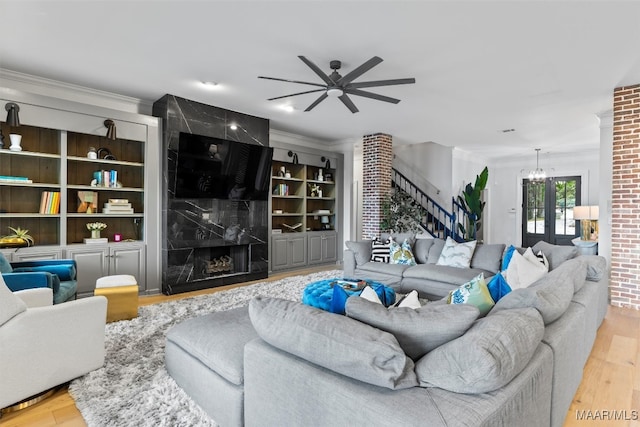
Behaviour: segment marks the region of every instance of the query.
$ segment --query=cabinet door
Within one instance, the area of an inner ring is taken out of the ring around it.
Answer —
[[[110,263],[109,275],[118,275],[125,274],[134,276],[139,286],[140,291],[146,289],[145,282],[145,271],[144,254],[145,250],[144,246],[112,246],[109,256]]]
[[[77,273],[78,295],[80,297],[92,295],[98,278],[109,275],[109,248],[105,246],[95,248],[67,248],[67,257],[75,260],[77,265]]]
[[[271,267],[273,271],[284,269],[288,268],[288,249],[289,245],[287,237],[272,237],[271,248]]]
[[[289,241],[288,248],[289,246],[290,267],[298,267],[305,266],[307,262],[307,254],[306,235],[300,235],[296,233],[289,237]]]
[[[323,236],[320,234],[310,234],[308,237],[308,252],[309,264],[321,263],[323,260]]]
[[[323,235],[324,239],[323,240],[323,261],[329,262],[332,261],[336,261],[338,256],[337,251],[337,233],[328,233]]]

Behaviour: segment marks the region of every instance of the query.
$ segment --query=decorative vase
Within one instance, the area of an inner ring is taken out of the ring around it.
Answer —
[[[12,151],[22,151],[21,142],[21,140],[22,136],[18,134],[10,134],[10,140],[11,144],[9,148]]]
[[[100,238],[100,230],[91,230],[91,238],[96,239]]]

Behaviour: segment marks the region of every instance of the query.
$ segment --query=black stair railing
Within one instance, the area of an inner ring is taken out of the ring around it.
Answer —
[[[448,211],[414,184],[401,173],[394,168],[392,170],[392,186],[410,195],[424,210],[423,221],[421,225],[428,233],[434,237],[445,239],[450,237],[459,242],[465,241],[464,237],[459,233],[458,224],[459,219],[463,224],[467,223],[466,218],[472,215],[461,205],[456,200],[452,198],[452,212]]]

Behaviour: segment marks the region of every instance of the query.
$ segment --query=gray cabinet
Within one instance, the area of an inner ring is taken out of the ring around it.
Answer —
[[[118,243],[110,245],[88,245],[67,247],[67,257],[75,260],[77,264],[78,296],[92,295],[95,288],[96,280],[102,276],[125,274],[133,275],[139,284],[145,283],[145,246],[140,243]]]
[[[4,249],[1,251],[7,260],[11,262],[37,261],[42,260],[63,259],[63,252],[61,248],[57,247],[35,247],[31,247],[14,249]]]
[[[308,264],[317,264],[326,263],[337,260],[337,232],[333,231],[329,231],[325,232],[315,232],[307,233],[308,237]]]
[[[303,233],[286,233],[281,236],[272,236],[271,243],[271,265],[273,271],[282,270],[305,266],[307,261],[306,258],[307,252],[306,235]]]

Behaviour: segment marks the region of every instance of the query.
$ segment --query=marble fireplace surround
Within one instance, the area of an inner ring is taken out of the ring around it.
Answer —
[[[153,115],[163,119],[162,180],[162,292],[168,295],[183,292],[266,278],[268,274],[268,201],[246,200],[197,199],[183,199],[174,197],[172,184],[176,178],[176,165],[180,132],[188,133],[265,146],[269,146],[269,120],[204,104],[167,94],[153,104]]]

